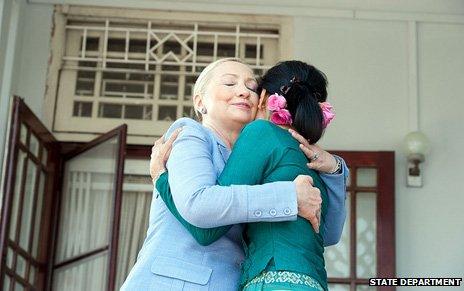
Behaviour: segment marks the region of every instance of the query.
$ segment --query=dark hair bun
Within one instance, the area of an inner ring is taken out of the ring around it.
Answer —
[[[327,98],[327,79],[323,73],[313,66],[300,61],[286,61],[280,63],[268,70],[266,74],[262,77],[260,87],[266,89],[270,94],[275,93],[283,94],[287,101],[287,108],[292,116],[293,122],[292,126],[301,134],[312,143],[316,143],[321,138],[324,129],[322,128],[323,116],[322,111],[318,102],[325,102]],[[284,87],[284,92],[281,91]]]

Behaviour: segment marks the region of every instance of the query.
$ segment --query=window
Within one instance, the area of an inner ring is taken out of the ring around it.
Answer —
[[[213,21],[204,21],[210,17],[194,17],[190,14],[168,14],[173,19],[141,18],[149,16],[146,12],[138,18],[127,17],[122,19],[110,16],[112,11],[115,16],[117,9],[100,9],[107,14],[92,13],[95,17],[81,16],[82,10],[76,7],[61,15],[64,27],[60,33],[55,33],[53,42],[56,46],[61,42],[62,54],[53,54],[52,58],[59,58],[59,74],[56,93],[56,110],[53,117],[53,131],[66,140],[80,140],[76,134],[91,134],[102,133],[124,122],[128,124],[129,141],[133,143],[153,142],[151,137],[163,134],[174,120],[184,116],[193,117],[194,113],[191,97],[195,80],[204,67],[216,59],[227,57],[239,57],[249,64],[257,75],[261,74],[280,59],[279,43],[281,24],[264,17],[242,18],[238,16],[222,15],[224,19]],[[167,18],[166,13],[158,13],[159,17]]]

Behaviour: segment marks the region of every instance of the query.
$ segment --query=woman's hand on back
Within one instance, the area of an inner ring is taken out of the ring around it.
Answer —
[[[154,183],[158,179],[160,175],[166,171],[166,163],[168,159],[174,142],[177,138],[178,134],[181,132],[182,128],[179,128],[175,130],[167,141],[164,141],[165,134],[154,142],[154,146],[152,148],[150,163],[150,175]]]
[[[311,176],[303,175],[299,175],[294,181],[296,187],[298,210],[298,215],[304,218],[310,222],[312,226],[316,233],[320,232],[319,231],[321,211],[321,206],[322,202],[321,193],[319,189],[313,186],[313,180]]]
[[[289,129],[289,131],[294,138],[300,143],[300,148],[306,156],[310,162],[306,165],[311,169],[321,172],[326,173],[333,173],[337,168],[337,161],[333,155],[319,147],[319,146],[315,144],[311,145],[308,140],[307,140],[297,132],[295,130]]]

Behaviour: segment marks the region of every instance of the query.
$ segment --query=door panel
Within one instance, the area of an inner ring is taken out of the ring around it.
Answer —
[[[347,290],[353,291],[358,290],[377,290],[377,288],[368,286],[368,279],[375,277],[395,277],[394,224],[394,152],[337,152],[340,156],[344,157],[350,169],[350,176],[347,185],[347,196],[346,201],[347,217],[341,239],[337,245],[326,248],[325,256],[330,290],[342,291]],[[394,290],[394,287],[379,287],[378,290]]]
[[[9,133],[7,161],[6,165],[4,190],[2,204],[0,247],[2,255],[0,266],[0,282],[4,290],[40,289],[44,285],[47,269],[46,264],[49,250],[38,242],[49,240],[50,226],[44,223],[43,213],[51,211],[50,207],[44,207],[45,203],[51,204],[53,187],[45,187],[54,183],[54,172],[49,157],[57,152],[56,141],[43,125],[19,97],[14,97]]]
[[[117,249],[117,240],[119,233],[119,222],[122,193],[122,176],[124,169],[124,161],[126,126],[124,125],[79,148],[65,157],[59,212],[60,219],[58,220],[53,272],[53,290],[113,290],[115,277]]]
[[[92,282],[77,290],[114,290],[115,283],[122,187],[127,127],[123,125],[68,154],[63,156],[61,150],[61,145],[19,97],[14,97],[9,128],[5,175],[2,194],[0,233],[0,290],[10,291],[17,290],[49,290],[53,288],[57,290],[69,290],[74,282]],[[65,210],[60,212],[60,204]],[[63,184],[59,179],[66,179]]]

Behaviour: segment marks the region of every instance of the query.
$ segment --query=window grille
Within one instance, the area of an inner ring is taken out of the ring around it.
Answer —
[[[90,18],[68,17],[66,21],[63,53],[59,79],[55,117],[53,127],[55,132],[82,133],[98,133],[103,132],[124,122],[128,124],[130,136],[149,137],[162,135],[174,120],[183,116],[194,117],[194,111],[191,97],[195,80],[204,67],[213,61],[225,57],[240,57],[259,75],[279,60],[279,29],[278,25],[207,23],[194,22],[176,23],[136,20],[126,20],[106,18]]]

